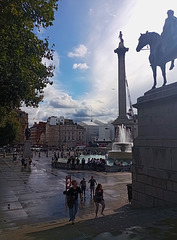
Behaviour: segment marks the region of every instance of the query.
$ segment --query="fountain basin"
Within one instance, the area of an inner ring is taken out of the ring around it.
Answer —
[[[112,150],[110,151],[125,152],[132,152],[132,145],[134,145],[130,142],[114,142],[112,146]]]
[[[132,145],[134,145],[130,142],[114,142],[112,146],[112,150],[108,151],[108,159],[110,158],[112,159],[119,160],[123,160],[127,159],[130,160],[132,159]]]
[[[132,152],[119,152],[111,150],[111,151],[108,152],[108,159],[121,160],[132,160]]]

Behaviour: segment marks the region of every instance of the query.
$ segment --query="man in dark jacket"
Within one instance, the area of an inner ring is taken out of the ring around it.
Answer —
[[[67,196],[67,201],[69,209],[69,213],[70,219],[69,221],[72,221],[72,224],[74,224],[74,220],[77,212],[78,210],[78,194],[80,194],[80,198],[82,202],[83,198],[82,195],[82,191],[81,188],[77,186],[77,182],[78,181],[74,180],[71,182],[72,186],[67,192],[66,194]]]

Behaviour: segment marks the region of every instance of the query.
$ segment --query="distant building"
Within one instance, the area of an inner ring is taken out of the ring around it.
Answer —
[[[87,144],[90,142],[94,142],[96,138],[97,140],[99,137],[99,125],[95,123],[92,121],[83,121],[78,124],[85,128],[86,132],[86,140]]]
[[[113,141],[114,137],[114,126],[110,123],[106,123],[98,120],[90,121],[84,121],[78,124],[73,122],[74,121],[70,119],[66,119],[62,116],[58,117],[52,116],[48,118],[46,123],[42,122],[36,123],[31,127],[31,140],[33,145],[46,145],[51,148],[74,148],[78,146],[88,146],[89,142],[97,143],[101,146],[107,145]]]
[[[50,122],[47,121],[46,126],[46,145],[50,147],[59,147],[59,127],[58,123],[57,125],[50,125]]]
[[[31,132],[30,138],[32,145],[41,145],[41,146],[45,145],[45,139],[46,127],[46,123],[44,122],[39,122],[37,125],[36,121],[33,126],[30,129],[30,134]]]
[[[60,137],[61,135],[60,143],[62,147],[71,148],[83,145],[86,145],[86,132],[85,128],[81,126],[76,123],[75,124],[72,120],[66,119],[65,120],[64,124],[60,125]]]
[[[113,127],[112,123],[107,123],[102,121],[96,120],[94,120],[94,124],[95,123],[99,125],[99,136],[97,140],[98,141],[112,141],[114,138],[114,125]]]
[[[52,117],[48,118],[46,126],[46,143],[49,147],[58,148],[64,148],[62,147],[68,148],[72,148],[77,146],[80,145],[86,144],[86,130],[81,126],[73,122],[73,120],[69,119],[65,119],[62,116],[58,118],[56,117]]]
[[[111,142],[114,138],[114,126],[110,123],[106,123],[98,120],[94,120],[92,121],[83,121],[79,123],[82,126],[86,129],[86,139],[87,143],[92,142],[98,143]]]
[[[49,125],[54,126],[58,125],[59,123],[62,124],[60,123],[64,124],[64,117],[62,116],[58,117],[56,116],[52,116],[50,117],[49,117],[47,121],[49,124]]]

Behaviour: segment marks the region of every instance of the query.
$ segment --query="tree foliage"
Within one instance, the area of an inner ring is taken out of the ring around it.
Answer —
[[[21,126],[17,116],[17,112],[16,111],[12,111],[7,115],[5,116],[4,120],[4,124],[2,125],[0,125],[0,146],[6,145],[8,144],[12,144],[16,139],[17,141],[20,132]]]
[[[0,0],[0,75],[0,112],[1,118],[6,112],[20,107],[23,103],[27,106],[37,107],[39,102],[43,99],[43,90],[48,84],[52,84],[50,79],[53,75],[54,66],[52,65],[47,66],[41,62],[44,59],[52,60],[53,54],[53,50],[49,48],[49,41],[47,38],[44,40],[39,39],[35,33],[35,29],[39,30],[41,27],[46,28],[52,25],[52,21],[54,20],[54,11],[58,9],[57,0]]]

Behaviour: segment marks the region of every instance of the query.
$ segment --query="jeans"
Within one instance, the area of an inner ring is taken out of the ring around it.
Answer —
[[[72,222],[74,221],[76,214],[78,210],[78,201],[77,199],[73,205],[73,208],[69,208],[69,216]]]
[[[90,193],[91,197],[94,196],[95,188],[94,186],[90,186]]]
[[[101,202],[95,202],[96,207],[96,211],[95,212],[97,217],[99,207],[99,203],[100,205],[101,203],[102,207],[101,213],[103,213],[105,206],[104,200],[101,200]]]
[[[84,196],[85,198],[85,193],[86,187],[82,187],[81,189]]]

